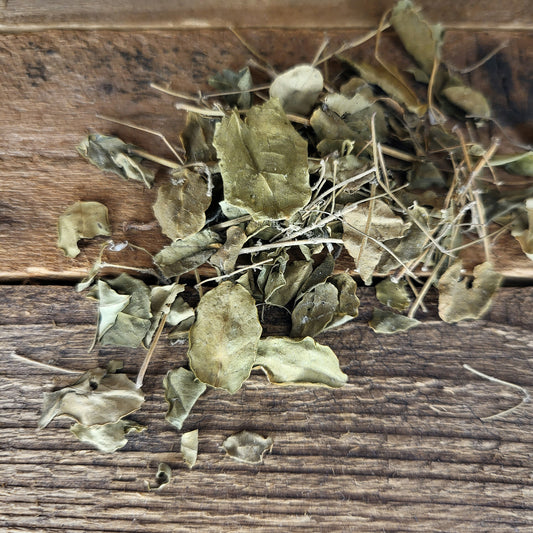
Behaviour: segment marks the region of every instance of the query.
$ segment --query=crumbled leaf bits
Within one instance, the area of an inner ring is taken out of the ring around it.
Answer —
[[[247,114],[245,123],[241,120],[238,113],[234,112],[229,116],[224,118],[215,131],[214,142],[220,162],[220,167],[223,183],[225,201],[248,212],[257,221],[288,219],[309,201],[311,194],[307,158],[307,143],[296,131],[290,123],[277,99],[272,99],[261,106],[253,106]]]
[[[38,424],[38,428],[45,428],[56,416],[67,416],[74,419],[82,425],[87,426],[115,423],[124,417],[139,409],[144,401],[144,395],[126,375],[113,372],[112,369],[94,368],[85,373],[72,385],[51,393],[45,393],[41,417]]]
[[[81,442],[86,443],[105,453],[112,453],[118,449],[123,448],[128,442],[127,435],[133,432],[140,432],[145,431],[146,427],[130,420],[123,419],[113,423],[98,425],[87,426],[77,423],[72,425],[70,430]]]
[[[152,315],[150,308],[150,290],[142,281],[123,273],[115,279],[106,281],[99,280],[87,295],[99,301],[99,308],[98,341],[103,345],[109,345],[131,347],[139,347],[150,328]]]
[[[449,267],[440,278],[438,286],[439,294],[439,315],[442,320],[451,323],[466,319],[479,319],[489,308],[493,298],[503,279],[502,275],[494,271],[492,266],[488,261],[476,266],[473,271],[473,280],[469,288],[469,279],[463,274],[462,263],[459,259]]]
[[[246,289],[240,285],[227,281],[217,286],[202,297],[196,310],[196,320],[190,331],[188,355],[191,369],[199,380],[213,387],[224,389],[234,394],[249,376],[256,357],[258,343],[262,331],[254,299]]]
[[[231,458],[237,461],[252,464],[258,464],[262,462],[264,453],[271,450],[274,441],[269,437],[265,438],[254,432],[244,430],[227,438],[223,443],[223,447]]]
[[[342,387],[347,381],[348,377],[341,371],[337,357],[331,349],[318,343],[309,337],[299,340],[283,337],[268,337],[260,340],[255,365],[262,368],[267,375],[270,382],[280,385],[290,385],[319,386],[337,388]]]
[[[124,143],[123,141],[116,137],[97,134],[91,134],[82,140],[77,148],[78,152],[101,170],[113,173],[127,180],[140,181],[148,188],[152,186],[154,179],[154,172],[141,164],[142,158],[131,154],[135,150],[135,146]]]
[[[192,408],[198,399],[206,390],[206,384],[201,382],[195,377],[193,372],[184,368],[179,368],[168,371],[163,381],[163,385],[165,390],[165,399],[169,406],[165,419],[171,424],[179,430],[182,428],[183,423],[188,416]]]
[[[198,429],[197,429],[184,433],[181,438],[180,450],[184,460],[188,467],[192,469],[196,463],[198,454],[198,449],[199,433]]]
[[[60,215],[58,223],[58,247],[63,250],[64,254],[68,257],[74,258],[81,252],[77,244],[80,239],[90,239],[96,236],[107,236],[111,235],[111,229],[108,217],[108,212],[107,207],[98,202],[84,202],[80,201],[71,205]]]
[[[164,463],[159,463],[155,478],[156,481],[154,485],[148,484],[148,487],[151,491],[160,489],[167,485],[170,481],[172,476],[172,469],[168,464]]]
[[[249,68],[246,67],[236,72],[229,69],[225,69],[211,77],[208,81],[209,85],[223,92],[232,93],[236,94],[231,94],[223,95],[223,98],[228,105],[234,107],[241,109],[248,109],[251,104],[251,95],[250,91],[253,86],[253,80]]]
[[[416,326],[420,323],[417,319],[408,317],[400,314],[395,313],[389,310],[382,310],[375,307],[372,318],[369,323],[370,327],[377,333],[390,334],[406,331]]]
[[[206,220],[205,213],[211,202],[211,197],[206,179],[198,173],[186,168],[173,172],[170,182],[159,187],[156,201],[152,208],[161,228],[163,233],[173,240],[182,239],[199,231],[203,228]]]

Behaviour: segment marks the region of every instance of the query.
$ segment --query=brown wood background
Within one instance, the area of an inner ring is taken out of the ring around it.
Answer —
[[[43,391],[68,384],[73,378],[22,363],[12,353],[80,371],[122,356],[127,372],[134,377],[145,353],[139,350],[101,348],[86,353],[94,335],[95,307],[69,285],[84,274],[95,256],[99,244],[90,243],[76,260],[66,260],[55,248],[56,217],[74,200],[99,200],[109,206],[115,241],[126,239],[155,251],[166,241],[156,232],[122,231],[123,221],[150,221],[153,192],[101,174],[77,156],[74,147],[87,131],[114,132],[163,156],[170,156],[157,139],[95,118],[97,112],[158,129],[175,142],[184,119],[173,107],[173,100],[148,88],[152,80],[187,93],[207,89],[205,78],[222,67],[238,68],[251,56],[224,26],[234,24],[279,70],[311,59],[322,39],[326,29],[333,46],[366,31],[393,2],[258,2],[254,1],[202,2],[45,2],[4,0],[0,5],[0,353],[0,530],[5,531],[314,531],[410,531],[525,532],[533,530],[531,406],[529,402],[503,419],[482,420],[521,401],[518,390],[480,379],[463,368],[463,364],[532,390],[533,268],[512,239],[499,240],[493,249],[498,267],[512,284],[501,291],[491,312],[482,321],[448,325],[438,321],[433,298],[419,328],[394,336],[377,336],[366,325],[375,302],[372,288],[361,289],[361,317],[318,340],[334,348],[350,381],[338,391],[270,387],[258,373],[234,396],[212,390],[200,399],[183,430],[200,429],[199,461],[191,472],[179,456],[179,433],[166,423],[161,381],[167,369],[186,363],[186,349],[159,346],[145,382],[147,402],[134,418],[150,425],[147,433],[132,437],[126,448],[112,455],[97,453],[68,435],[69,422],[60,420],[38,433],[36,429]],[[474,63],[505,39],[510,45],[466,78],[487,94],[506,133],[519,143],[533,144],[533,14],[529,0],[463,2],[423,2],[427,15],[448,25],[445,52],[449,61],[460,68]],[[226,457],[219,446],[227,436],[242,429],[256,430],[275,439],[273,450],[258,467],[239,464]],[[174,480],[159,493],[146,490],[161,460],[174,467]],[[283,312],[267,315],[267,334],[285,333],[288,325]],[[404,61],[392,36],[385,36],[385,52],[391,60]],[[115,262],[143,264],[143,256],[117,255]],[[372,54],[372,42],[353,53],[367,57]],[[514,188],[528,184],[514,179]]]

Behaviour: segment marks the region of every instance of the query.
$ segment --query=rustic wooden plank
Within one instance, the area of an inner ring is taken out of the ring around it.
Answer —
[[[98,113],[107,114],[159,130],[174,143],[183,124],[183,116],[173,109],[173,100],[149,88],[150,82],[167,83],[184,92],[193,93],[199,88],[207,91],[206,78],[222,67],[239,68],[249,59],[249,52],[228,31],[136,32],[135,33],[54,31],[35,34],[0,35],[0,56],[4,82],[0,88],[1,100],[8,103],[0,117],[0,157],[2,161],[2,176],[0,180],[0,244],[3,254],[0,270],[0,279],[53,278],[80,278],[90,266],[102,241],[91,242],[75,261],[65,259],[56,248],[56,222],[59,215],[69,204],[80,199],[101,201],[109,207],[115,241],[127,240],[154,252],[168,241],[159,232],[123,231],[123,223],[129,221],[151,222],[154,192],[103,174],[77,156],[74,147],[88,129],[115,133],[162,156],[170,156],[161,142],[151,136],[103,122],[94,116]],[[533,51],[531,34],[504,32],[450,32],[445,49],[451,61],[459,68],[474,62],[507,38],[510,46],[468,77],[471,83],[488,94],[499,118],[509,134],[522,143],[532,142],[530,123],[533,118],[530,95],[533,82]],[[246,37],[281,69],[311,59],[322,38],[322,33],[309,31],[254,30],[247,32]],[[533,277],[532,262],[525,258],[514,238],[501,238],[495,244],[496,267],[510,277]],[[113,262],[148,266],[151,260],[143,254],[126,252],[110,258]],[[406,59],[391,35],[384,36],[384,50],[388,57],[399,64]],[[328,31],[333,46],[353,37],[357,31]],[[368,59],[374,52],[370,42],[352,54]],[[478,262],[481,252],[472,249],[470,264]],[[340,266],[349,268],[353,263],[349,260]],[[162,171],[158,177],[159,184],[165,179]],[[524,186],[523,179],[516,186]]]
[[[118,0],[111,3],[104,0],[69,2],[65,0],[48,0],[45,6],[36,0],[4,1],[4,5],[0,7],[0,31],[31,31],[54,28],[87,29],[151,29],[222,27],[234,26],[247,27],[271,27],[294,28],[315,27],[328,28],[351,27],[367,28],[376,26],[384,12],[395,4],[397,0],[378,0],[369,3],[362,0],[324,2],[317,0],[302,0],[287,2],[276,0],[261,1],[255,0],[240,1],[232,0],[221,4],[215,0],[205,0],[201,2],[162,0],[148,5],[142,1]],[[426,16],[435,21],[439,21],[450,27],[469,28],[532,28],[532,10],[529,0],[513,0],[503,3],[493,0],[482,0],[474,3],[449,0],[434,2],[427,0],[418,0],[417,4],[423,8]]]
[[[275,529],[321,531],[327,528],[362,531],[526,531],[533,526],[533,483],[531,479],[532,408],[529,402],[503,419],[481,420],[521,401],[519,391],[480,379],[462,368],[462,363],[532,390],[533,372],[531,368],[533,287],[503,288],[489,314],[481,321],[449,325],[437,321],[434,297],[430,297],[422,325],[401,335],[377,336],[365,325],[375,301],[370,288],[360,290],[362,315],[336,332],[324,334],[318,339],[335,350],[350,381],[340,390],[271,387],[258,372],[233,396],[212,389],[198,401],[183,430],[200,429],[199,464],[190,472],[179,457],[179,434],[162,419],[165,408],[160,382],[168,368],[186,363],[185,347],[159,346],[145,382],[147,401],[134,418],[150,425],[149,431],[131,439],[127,447],[113,455],[99,454],[69,436],[67,420],[59,420],[37,434],[35,427],[44,390],[71,382],[72,376],[57,375],[9,356],[12,351],[49,363],[82,370],[116,357],[124,357],[128,374],[133,375],[143,358],[143,350],[101,348],[86,354],[94,333],[94,303],[64,286],[0,286],[0,299],[11,312],[0,315],[0,351],[3,369],[0,384],[0,462],[2,473],[0,520],[5,531],[152,531],[201,529],[267,531]],[[226,458],[219,445],[227,435],[244,428],[271,435],[276,444],[261,466],[246,466]],[[162,492],[150,493],[146,488],[161,460],[173,466],[175,479]],[[267,314],[266,334],[286,332],[286,318],[281,312]]]

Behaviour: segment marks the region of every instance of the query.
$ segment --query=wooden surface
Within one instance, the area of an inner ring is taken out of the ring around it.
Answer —
[[[93,451],[69,436],[67,420],[58,420],[42,431],[36,432],[43,391],[72,382],[72,377],[25,364],[10,357],[11,351],[48,363],[79,370],[105,363],[111,357],[123,357],[127,373],[133,377],[144,355],[138,350],[102,349],[86,354],[94,333],[94,305],[67,287],[32,286],[0,287],[0,297],[10,313],[1,315],[0,337],[2,372],[0,403],[0,461],[2,472],[0,523],[5,531],[187,531],[199,529],[211,531],[262,530],[305,531],[512,531],[527,532],[533,528],[533,482],[531,476],[531,451],[533,443],[532,408],[530,402],[501,420],[481,420],[521,401],[519,391],[480,379],[461,367],[466,363],[483,372],[528,388],[533,388],[531,312],[533,305],[533,288],[504,289],[486,319],[454,326],[437,321],[433,301],[421,327],[396,336],[377,336],[365,325],[374,302],[370,289],[361,290],[362,316],[336,333],[324,334],[318,339],[334,348],[350,381],[340,390],[272,387],[259,372],[234,396],[212,389],[198,401],[182,430],[199,429],[200,439],[198,465],[190,472],[179,456],[179,433],[166,423],[161,381],[167,369],[186,363],[186,349],[160,345],[145,382],[147,402],[133,418],[150,426],[147,433],[132,438],[126,448],[110,456]],[[239,464],[224,455],[219,446],[227,436],[244,428],[273,437],[275,446],[259,467]],[[155,494],[146,491],[160,461],[168,462],[175,471],[171,484]],[[283,315],[271,314],[266,333],[284,333],[287,327]]]
[[[190,472],[179,456],[179,433],[166,423],[161,381],[167,370],[186,363],[186,349],[159,344],[145,381],[146,403],[133,418],[150,426],[146,433],[132,437],[125,449],[109,456],[92,450],[69,435],[69,421],[60,419],[39,433],[36,428],[44,392],[71,383],[73,375],[57,374],[14,358],[11,353],[79,371],[123,357],[127,374],[134,378],[145,352],[102,347],[87,353],[95,332],[95,306],[69,285],[84,274],[97,253],[98,243],[88,244],[76,260],[66,260],[55,247],[56,217],[74,200],[99,200],[109,206],[115,241],[127,240],[155,251],[166,242],[157,232],[123,231],[123,221],[150,222],[154,192],[103,175],[76,155],[74,147],[87,131],[113,132],[162,156],[170,155],[156,138],[95,119],[95,113],[107,114],[159,130],[175,143],[184,118],[173,109],[173,100],[148,88],[152,80],[187,93],[207,89],[205,78],[222,67],[239,68],[250,55],[227,30],[214,28],[230,24],[271,27],[243,31],[248,40],[270,59],[278,70],[312,59],[324,33],[293,27],[326,27],[333,46],[365,32],[393,2],[304,2],[226,2],[222,11],[209,2],[45,2],[4,0],[0,5],[0,245],[0,503],[0,530],[8,532],[312,531],[397,532],[532,532],[533,504],[531,401],[501,419],[484,419],[520,403],[522,395],[517,389],[484,380],[463,368],[463,364],[533,391],[533,269],[513,239],[499,240],[493,248],[498,267],[516,285],[503,288],[489,314],[482,321],[448,325],[437,320],[435,296],[431,294],[422,326],[400,335],[378,336],[366,326],[375,302],[371,287],[360,290],[362,316],[337,331],[321,335],[318,340],[334,349],[349,380],[341,390],[272,387],[259,372],[234,396],[212,389],[198,401],[183,430],[200,429],[199,464]],[[487,93],[506,134],[522,144],[533,144],[533,18],[530,0],[463,2],[419,2],[449,27],[444,54],[458,68],[469,66],[507,39],[510,44],[482,67],[467,76],[469,83]],[[226,457],[220,446],[227,436],[244,428],[273,437],[275,446],[259,467],[239,464]],[[162,460],[174,467],[174,480],[158,493],[146,490]],[[271,311],[266,315],[265,334],[285,334],[288,328],[286,314]],[[403,65],[393,37],[385,36],[384,54]],[[146,264],[145,257],[117,254],[116,262]],[[372,42],[356,52],[367,59],[372,53]],[[527,184],[516,180],[509,186],[522,187]]]

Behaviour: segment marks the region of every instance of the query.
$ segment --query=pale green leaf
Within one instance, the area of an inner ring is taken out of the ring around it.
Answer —
[[[196,320],[190,331],[190,345],[188,353],[191,368],[199,380],[214,387],[225,389],[232,393],[236,392],[249,375],[256,356],[257,348],[262,329],[259,321],[254,299],[243,286],[228,281],[220,284],[202,297],[197,308]]]
[[[490,159],[489,166],[498,166],[505,165],[505,170],[513,174],[530,177],[533,177],[533,151],[523,152],[525,153],[494,156]]]
[[[180,450],[184,460],[189,468],[193,468],[196,463],[197,459],[198,451],[198,438],[199,432],[197,428],[196,430],[190,431],[183,434],[181,438]]]
[[[397,310],[402,311],[408,308],[411,302],[409,295],[406,288],[407,283],[404,279],[394,283],[389,277],[376,285],[376,297],[381,303]]]
[[[453,84],[442,89],[441,93],[446,99],[466,113],[466,115],[483,118],[490,118],[491,114],[491,109],[489,103],[482,93],[462,84],[461,82],[454,80]]]
[[[230,273],[234,270],[240,251],[245,243],[248,239],[248,235],[238,226],[232,226],[227,229],[226,236],[226,240],[222,247],[209,259],[210,264],[216,267],[221,273]]]
[[[185,290],[185,285],[176,282],[168,285],[152,287],[150,294],[150,307],[152,315],[152,319],[151,324],[144,341],[146,346],[150,345],[153,337],[164,315],[167,315],[166,324],[170,326],[176,326],[184,317],[172,315],[173,307],[176,301],[177,295]]]
[[[60,215],[58,223],[58,247],[63,250],[67,257],[76,257],[80,252],[77,243],[80,239],[90,239],[96,236],[101,235],[107,236],[111,235],[111,229],[108,217],[108,212],[107,207],[98,202],[76,202],[70,206]]]
[[[401,315],[388,310],[382,310],[375,308],[373,314],[371,321],[369,323],[370,327],[377,333],[391,334],[406,331],[418,325],[419,321],[416,319]]]
[[[258,354],[255,365],[263,368],[270,382],[283,385],[310,385],[330,387],[342,387],[347,381],[347,376],[341,371],[337,357],[330,348],[319,344],[309,337],[300,340],[296,340],[284,337],[268,337],[259,341]]]
[[[253,464],[261,463],[265,452],[271,450],[274,441],[269,437],[265,438],[254,432],[244,430],[229,437],[224,441],[223,446],[229,456],[233,459],[237,461]]]
[[[72,425],[70,430],[80,441],[88,444],[105,453],[111,453],[125,446],[128,442],[127,435],[132,432],[140,432],[145,431],[146,427],[130,420],[123,419],[113,423],[98,425],[87,426],[77,423]]]

